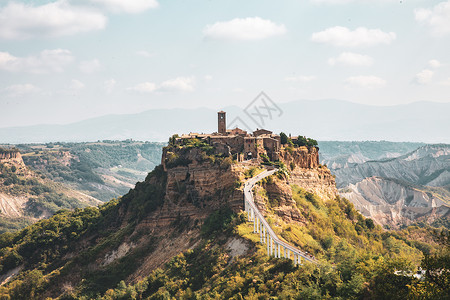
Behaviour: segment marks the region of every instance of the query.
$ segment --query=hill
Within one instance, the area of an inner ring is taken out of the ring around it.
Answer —
[[[236,107],[226,107],[230,117],[229,123],[232,127],[236,125],[250,131],[254,130],[258,127],[270,127],[276,132],[282,131],[296,135],[300,133],[310,136],[314,136],[320,140],[372,140],[417,141],[429,143],[450,143],[448,132],[450,128],[450,120],[448,116],[450,109],[450,103],[419,102],[405,105],[387,106],[371,106],[336,100],[298,101],[286,103],[279,103],[274,99],[282,113],[255,123],[245,114],[242,108]],[[22,127],[0,128],[0,142],[5,143],[39,143],[63,141],[68,142],[94,141],[107,139],[112,140],[121,140],[132,138],[137,140],[166,141],[166,137],[174,133],[189,132],[212,132],[214,128],[216,110],[204,108],[196,109],[163,109],[151,110],[136,114],[124,115],[109,115],[65,125],[42,125]],[[238,116],[243,122],[231,123]]]
[[[81,208],[90,205],[97,205],[99,201],[89,196],[69,188],[61,184],[53,182],[41,174],[33,171],[26,166],[18,149],[6,149],[0,148],[0,224],[0,232],[22,228],[27,225],[43,218],[48,218],[60,209],[66,209]]]
[[[265,246],[259,245],[260,235],[253,233],[254,226],[243,212],[242,187],[245,180],[258,174],[263,166],[260,161],[238,163],[218,149],[200,141],[194,140],[182,145],[169,145],[163,153],[162,165],[157,167],[141,182],[120,199],[113,200],[101,206],[62,212],[47,220],[43,220],[19,232],[0,235],[1,271],[5,280],[0,292],[1,296],[19,299],[39,299],[49,297],[64,299],[168,299],[172,297],[184,299],[206,298],[233,299],[252,298],[299,298],[319,299],[324,297],[337,299],[380,298],[403,299],[407,296],[424,296],[431,284],[428,279],[423,284],[411,276],[425,255],[438,255],[443,248],[440,234],[449,234],[444,230],[412,228],[402,232],[386,232],[358,213],[350,202],[337,196],[333,178],[327,168],[317,164],[318,154],[315,148],[296,147],[283,149],[277,165],[281,171],[259,183],[255,190],[255,200],[274,230],[285,240],[309,252],[319,260],[321,264],[294,266],[292,260],[268,257]],[[435,284],[430,296],[446,295],[449,287]]]
[[[107,201],[124,194],[134,187],[135,183],[144,179],[148,171],[160,163],[162,143],[139,142],[130,140],[122,141],[112,141],[106,140],[89,143],[58,143],[36,144],[22,144],[16,145],[22,153],[24,162],[27,166],[39,172],[44,176],[53,181],[62,183],[74,189],[103,201]]]

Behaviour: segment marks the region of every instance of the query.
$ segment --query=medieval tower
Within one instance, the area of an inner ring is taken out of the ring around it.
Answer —
[[[218,113],[218,133],[221,134],[226,134],[226,112],[222,111],[221,111],[219,112]]]

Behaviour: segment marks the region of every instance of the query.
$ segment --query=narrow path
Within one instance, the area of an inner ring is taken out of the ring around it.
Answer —
[[[286,258],[291,258],[291,253],[292,253],[295,264],[301,264],[301,260],[302,258],[308,262],[317,263],[317,261],[306,253],[291,245],[281,240],[272,229],[262,214],[257,207],[254,202],[252,190],[255,184],[262,179],[271,175],[278,171],[278,169],[273,169],[264,171],[246,182],[244,186],[244,203],[245,211],[247,212],[249,221],[253,221],[254,225],[254,233],[260,233],[260,242],[267,245],[267,252],[269,256],[273,256],[279,258],[283,257]]]

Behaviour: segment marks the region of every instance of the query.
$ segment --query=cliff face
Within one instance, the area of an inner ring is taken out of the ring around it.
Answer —
[[[288,168],[291,174],[289,178],[289,183],[297,185],[312,193],[316,194],[325,199],[334,199],[338,193],[336,187],[335,180],[329,169],[319,164],[319,150],[314,147],[309,148],[305,147],[301,147],[295,148],[291,151],[284,149],[281,152],[281,159]]]
[[[311,169],[319,167],[319,152],[318,148],[314,147],[307,148],[303,146],[296,148],[283,148],[280,153],[280,157],[282,161],[286,164],[294,163],[298,167]]]
[[[147,221],[157,227],[163,227],[181,219],[194,223],[198,223],[202,221],[213,211],[225,205],[229,205],[233,210],[238,211],[243,207],[243,194],[240,188],[240,179],[245,168],[237,164],[233,164],[231,159],[223,159],[215,161],[205,156],[203,152],[199,149],[195,148],[174,153],[165,148],[163,152],[162,161],[162,165],[167,175],[167,181],[165,187],[164,203],[160,211],[156,214],[149,217]],[[177,158],[175,162],[171,160],[175,154]]]
[[[22,157],[19,151],[14,149],[1,149],[0,147],[0,162],[13,162],[18,163],[22,165],[24,164],[22,158]]]

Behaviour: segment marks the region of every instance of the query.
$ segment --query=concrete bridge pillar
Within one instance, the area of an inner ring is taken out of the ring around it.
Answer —
[[[273,238],[271,236],[270,239],[270,255],[273,256],[274,252],[273,242]]]
[[[263,243],[266,243],[266,229],[263,225]]]

